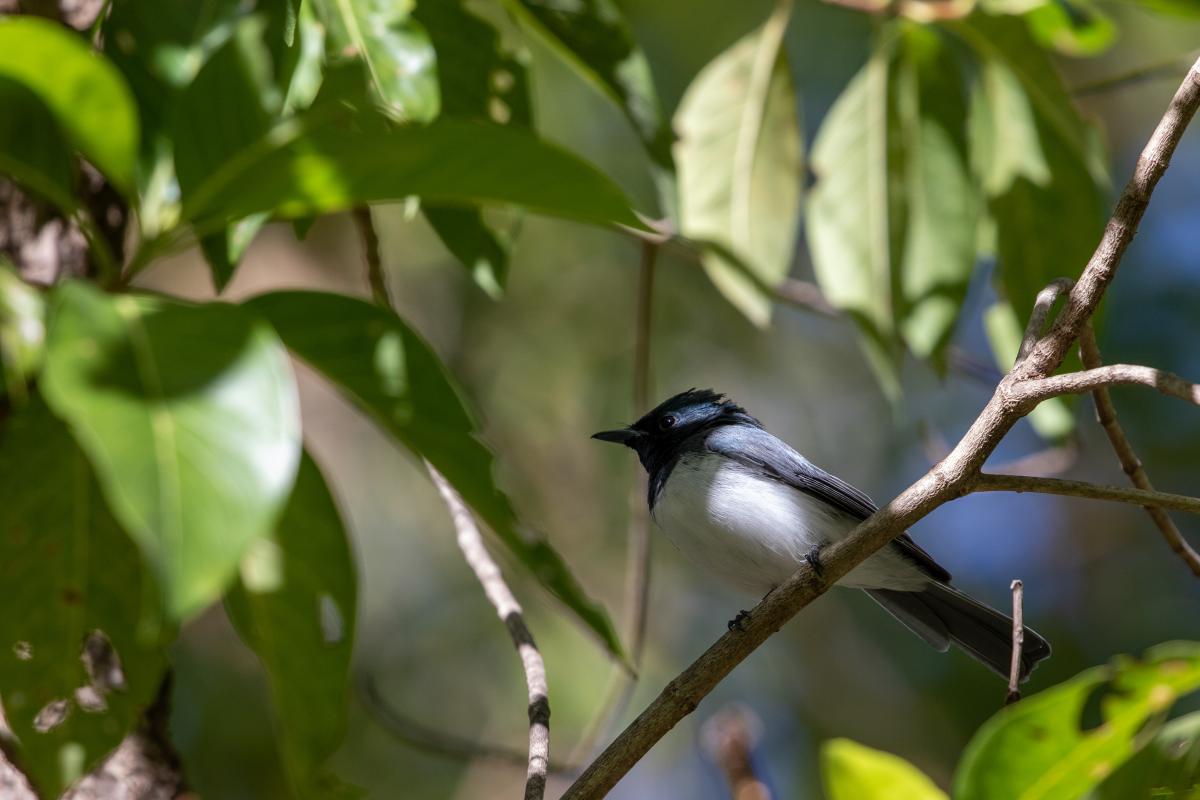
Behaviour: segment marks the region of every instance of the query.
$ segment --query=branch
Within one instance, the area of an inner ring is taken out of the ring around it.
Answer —
[[[1153,491],[1153,487],[1128,439],[1119,423],[1109,391],[1102,384],[1092,393],[1098,421],[1104,429],[1123,469],[1135,486],[1144,491]],[[1190,547],[1175,524],[1161,508],[1147,506],[1146,510],[1171,549],[1180,557],[1196,576],[1200,577],[1200,554]],[[1101,369],[1102,362],[1093,329],[1089,323],[1080,335],[1080,353],[1084,366],[1091,371]]]
[[[1041,290],[1037,296],[1018,351],[1016,362],[1022,361],[1041,337],[1044,331],[1047,319],[1052,306],[1063,293],[1070,291],[1075,282],[1068,278],[1058,278]]]
[[[969,492],[1029,492],[1119,502],[1157,509],[1168,508],[1200,515],[1200,498],[1163,492],[1151,489],[1117,487],[1056,478],[988,473],[981,473],[970,485]]]
[[[371,290],[372,298],[376,304],[391,311],[392,307],[383,271],[379,240],[369,206],[364,205],[353,208],[352,216],[360,234],[367,271],[367,280]]]
[[[1039,402],[1057,396],[1068,394],[1081,394],[1098,390],[1112,385],[1140,385],[1155,389],[1164,395],[1176,397],[1200,406],[1200,386],[1172,373],[1143,365],[1115,364],[1111,365],[1091,367],[1081,371],[1057,375],[1027,382],[1020,388],[1023,393]]]
[[[1007,694],[1004,705],[1009,705],[1020,700],[1021,696],[1019,687],[1021,660],[1024,638],[1023,613],[1023,582],[1018,579],[1014,579],[1011,584],[1013,612],[1012,637],[1012,656]]]
[[[1020,383],[1052,375],[1098,306],[1143,215],[1149,199],[1187,125],[1200,103],[1200,65],[1198,61],[1188,74],[1139,159],[1135,173],[1123,191],[1099,245],[1070,294],[1054,326],[997,387],[991,399],[952,452],[914,484],[859,525],[845,538],[830,545],[821,553],[821,575],[805,564],[757,605],[740,628],[727,631],[708,650],[668,684],[660,694],[586,770],[564,795],[564,800],[602,797],[679,721],[694,710],[704,697],[737,665],[798,612],[866,558],[943,503],[965,494],[986,460],[1013,425],[1036,405],[1019,394]]]
[[[527,776],[525,791],[525,800],[541,800],[544,795],[549,762],[549,709],[546,675],[543,659],[523,618],[521,608],[505,582],[499,568],[486,549],[480,532],[471,514],[454,488],[427,462],[426,467],[451,514],[457,534],[457,542],[462,553],[506,627],[522,661],[528,693],[529,739]]]

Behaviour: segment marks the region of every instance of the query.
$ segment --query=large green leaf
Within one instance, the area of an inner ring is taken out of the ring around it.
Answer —
[[[282,105],[282,93],[275,84],[270,54],[263,37],[266,21],[261,17],[248,17],[238,23],[232,36],[214,52],[187,87],[181,92],[175,105],[172,135],[175,169],[184,200],[226,161],[259,139],[271,128]],[[215,286],[221,292],[232,277],[238,263],[267,217],[255,214],[201,240],[202,250],[210,266]]]
[[[361,59],[369,84],[376,99],[389,114],[400,120],[429,121],[438,115],[440,101],[434,49],[425,30],[411,15],[414,0],[313,0],[313,8],[326,27],[330,52],[335,57]]]
[[[937,360],[951,335],[975,260],[977,197],[968,178],[964,128],[965,108],[960,67],[935,31],[904,23],[885,32],[873,56],[838,99],[818,132],[812,159],[817,181],[810,198],[807,228],[817,279],[832,303],[850,313],[860,328],[864,347],[886,393],[895,398],[899,391],[896,367],[904,342],[916,355]]]
[[[77,205],[74,195],[71,149],[55,117],[36,94],[21,82],[0,75],[0,106],[4,111],[0,116],[0,174],[5,174],[68,214],[72,213]]]
[[[51,110],[74,146],[118,187],[127,192],[132,190],[139,139],[139,119],[132,95],[122,76],[108,60],[92,50],[84,39],[54,22],[34,17],[0,17],[0,77],[6,77],[25,85]]]
[[[821,772],[828,800],[947,800],[947,796],[925,774],[900,757],[867,747],[847,739],[835,739],[825,743],[821,749]]]
[[[6,749],[43,797],[55,797],[111,751],[134,726],[159,689],[166,657],[159,643],[160,617],[153,580],[134,545],[110,514],[88,464],[63,424],[53,417],[39,397],[10,418],[0,435],[0,588],[7,611],[0,615],[0,687],[6,720],[16,739]]]
[[[954,795],[957,800],[1071,800],[1082,797],[1145,745],[1155,717],[1161,718],[1177,698],[1200,688],[1200,643],[1180,642],[1161,645],[1149,651],[1142,661],[1122,656],[1109,668],[1100,667],[1086,671],[1075,678],[1003,709],[979,729],[965,752],[956,777]],[[1081,730],[1081,719],[1089,697],[1108,682],[1112,691],[1101,698],[1102,722],[1096,727]]]
[[[267,672],[279,721],[280,749],[289,778],[298,797],[324,797],[331,778],[324,773],[324,765],[340,744],[346,732],[350,666],[356,617],[356,574],[342,520],[319,468],[307,453],[302,459],[291,497],[272,537],[258,541],[242,561],[241,578],[227,597],[227,609],[242,639],[257,654]]]
[[[443,89],[442,112],[446,116],[527,127],[531,125],[531,100],[526,67],[516,56],[507,51],[496,30],[467,7],[466,0],[438,0],[419,4],[413,15],[426,27],[438,56],[438,79]],[[429,223],[447,248],[470,273],[477,284],[493,298],[498,295],[506,280],[509,257],[509,237],[490,226],[479,208],[441,206],[425,204],[423,210]]]
[[[623,224],[642,227],[623,192],[595,168],[570,153],[541,140],[528,131],[491,124],[444,120],[425,126],[395,126],[368,112],[339,113],[323,106],[279,126],[216,172],[185,206],[185,217],[203,230],[260,212],[271,212],[284,217],[299,217],[379,201],[398,201],[411,196],[453,204],[510,203],[553,216],[595,224]]]
[[[782,4],[764,25],[729,48],[704,68],[686,91],[674,121],[680,137],[674,148],[679,170],[681,232],[687,237],[720,243],[739,255],[759,280],[752,279],[711,250],[702,255],[703,266],[719,290],[756,325],[768,323],[774,299],[759,286],[775,286],[787,276],[795,248],[804,175],[801,136],[794,88],[782,43],[790,6]]]
[[[26,382],[39,370],[44,353],[45,337],[45,301],[40,292],[22,280],[7,261],[0,257],[0,398],[6,397],[19,404],[26,397]]]
[[[556,551],[548,543],[523,531],[507,496],[499,490],[492,475],[494,456],[478,439],[478,430],[454,383],[431,348],[395,314],[360,300],[331,294],[310,292],[281,292],[254,297],[247,305],[272,323],[285,343],[295,354],[319,371],[409,450],[428,461],[445,476],[515,558],[592,629],[613,653],[621,654],[619,642],[606,612],[586,595]]]
[[[647,59],[633,38],[628,26],[614,0],[504,0],[505,5],[525,28],[536,35],[564,59],[585,80],[616,105],[631,123],[651,160],[663,213],[670,218],[675,218],[677,203],[671,147],[673,136],[657,95]]]
[[[1165,724],[1147,745],[1106,779],[1091,796],[1095,800],[1128,800],[1132,798],[1146,798],[1156,800],[1191,800],[1200,795],[1200,712],[1194,712]]]
[[[111,509],[140,547],[159,580],[171,618],[181,619],[211,603],[223,593],[247,547],[270,534],[290,491],[300,452],[298,402],[286,353],[271,329],[239,307],[217,304],[195,306],[147,296],[107,296],[86,284],[71,282],[57,287],[52,300],[42,387],[52,408],[69,423],[96,470]]]

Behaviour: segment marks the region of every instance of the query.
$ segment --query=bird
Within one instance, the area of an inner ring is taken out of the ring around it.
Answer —
[[[817,466],[773,434],[735,402],[709,389],[691,389],[669,398],[628,427],[596,433],[592,438],[633,448],[648,476],[648,505],[655,524],[686,557],[733,588],[765,596],[806,562],[819,572],[821,548],[844,537],[878,509],[866,494]],[[951,575],[905,532],[846,574],[837,584],[862,590],[920,638],[943,653],[953,644],[1003,678],[1010,678],[1013,619],[951,586]],[[1046,639],[1026,627],[1018,674],[1021,681],[1052,652]],[[729,625],[738,628],[748,615],[744,610]]]

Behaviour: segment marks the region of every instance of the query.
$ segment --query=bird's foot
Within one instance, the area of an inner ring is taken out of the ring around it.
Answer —
[[[744,610],[740,610],[736,617],[727,623],[727,629],[730,631],[736,629],[740,632],[744,632],[742,622],[750,617],[750,613]]]
[[[809,564],[818,577],[823,577],[824,569],[820,557],[820,546],[813,546],[808,552],[805,557],[806,562]]]

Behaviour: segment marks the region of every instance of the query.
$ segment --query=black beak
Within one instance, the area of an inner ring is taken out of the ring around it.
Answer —
[[[633,446],[633,442],[642,436],[641,432],[630,428],[626,428],[616,430],[604,431],[593,434],[591,438],[603,441],[621,444],[628,446]]]

